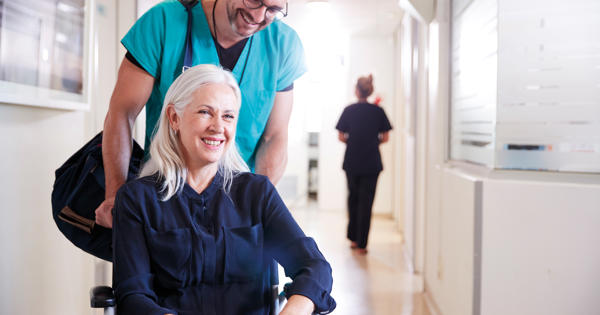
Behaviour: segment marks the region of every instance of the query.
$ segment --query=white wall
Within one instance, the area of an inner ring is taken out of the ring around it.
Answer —
[[[420,18],[406,13],[396,34],[398,63],[396,90],[397,97],[396,120],[402,124],[398,127],[394,160],[396,164],[394,171],[395,194],[393,200],[395,219],[403,234],[404,240],[404,251],[409,270],[414,271],[418,274],[422,272],[424,261],[424,251],[425,209],[427,202],[425,186],[427,181],[427,159],[430,148],[428,135],[427,131],[429,127],[428,84],[428,57],[427,53],[428,39],[427,25]],[[411,7],[407,12],[415,12]]]
[[[425,268],[424,273],[427,294],[440,315],[493,314],[597,314],[600,307],[595,296],[599,290],[597,266],[600,262],[600,254],[596,249],[600,236],[600,212],[600,175],[568,174],[532,172],[496,171],[477,166],[446,162],[447,124],[449,61],[448,0],[437,2],[436,18],[430,26],[429,117],[428,139],[430,147],[427,159]]]
[[[558,181],[497,179],[487,179],[483,187],[482,268],[481,315],[512,314],[517,315],[534,314],[554,315],[565,314],[599,314],[600,304],[597,295],[600,290],[600,253],[597,249],[600,239],[600,176],[596,176],[595,184],[565,183],[559,176]]]
[[[404,153],[404,138],[401,132],[405,125],[404,120],[404,112],[401,108],[404,99],[402,73],[402,47],[403,29],[400,25],[394,33],[394,41],[396,58],[394,66],[395,79],[394,86],[395,93],[394,100],[396,107],[393,113],[394,121],[401,122],[401,125],[395,126],[394,137],[391,141],[393,144],[393,153],[394,161],[392,179],[393,177],[393,184],[395,188],[395,192],[392,196],[392,215],[400,232],[404,233],[404,196],[402,192],[404,188],[404,171],[402,166],[405,158]]]
[[[294,83],[294,106],[289,126],[288,151],[289,159],[285,174],[278,186],[280,192],[286,202],[294,202],[295,206],[306,197],[308,186],[308,163],[309,155],[318,155],[318,195],[319,209],[340,210],[339,204],[344,202],[344,190],[345,182],[341,168],[341,160],[337,161],[343,153],[344,146],[337,139],[334,127],[340,111],[345,103],[348,50],[348,37],[347,30],[341,29],[337,15],[330,12],[308,8],[304,3],[290,2],[290,12],[295,12],[283,20],[298,32],[305,50],[308,72]],[[308,132],[319,132],[319,152],[308,151]],[[294,185],[297,193],[288,192]]]
[[[0,197],[2,208],[0,215],[0,247],[2,254],[0,273],[0,314],[81,314],[85,311],[89,312],[88,291],[93,283],[94,271],[91,257],[74,247],[59,232],[52,218],[50,198],[54,176],[53,172],[76,148],[84,143],[85,137],[84,113],[52,110],[14,105],[0,104],[0,161]]]
[[[101,128],[115,80],[117,64],[116,53],[116,0],[97,0],[95,9],[98,34],[98,68],[92,87],[92,104],[89,112],[56,110],[6,104],[0,104],[0,198],[3,210],[0,215],[0,248],[2,255],[0,266],[0,314],[92,314],[89,304],[89,290],[95,283],[95,265],[96,259],[73,246],[58,230],[51,216],[50,196],[54,179],[54,170]]]
[[[498,314],[595,314],[600,306],[595,296],[600,288],[597,278],[600,255],[594,250],[600,240],[600,233],[597,228],[600,223],[600,179],[598,175],[569,174],[536,174],[531,172],[493,171],[462,164],[454,166],[447,164],[440,170],[433,170],[431,176],[440,179],[440,185],[430,190],[438,193],[429,197],[439,200],[428,208],[425,280],[427,292],[442,315],[477,314],[493,315]]]
[[[427,262],[424,269],[426,289],[433,298],[443,315],[464,315],[471,314],[473,300],[474,262],[473,264],[475,218],[477,209],[476,200],[476,194],[477,186],[481,184],[478,178],[467,174],[457,169],[444,168],[443,170],[433,170],[433,175],[441,182],[438,198],[443,201],[429,207],[426,238],[427,242],[425,257]]]

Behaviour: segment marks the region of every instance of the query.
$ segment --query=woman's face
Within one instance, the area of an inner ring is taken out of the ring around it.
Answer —
[[[177,132],[184,156],[184,160],[188,168],[198,168],[214,164],[216,165],[230,145],[230,142],[234,141],[238,111],[237,99],[232,88],[225,84],[209,84],[199,87],[192,95],[192,101],[184,110],[181,116],[177,115],[172,105],[167,108],[167,113],[172,128]]]

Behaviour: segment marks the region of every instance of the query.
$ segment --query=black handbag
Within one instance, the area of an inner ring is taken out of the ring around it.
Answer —
[[[51,197],[53,217],[59,229],[73,244],[86,252],[104,260],[112,261],[112,230],[95,224],[95,210],[105,199],[105,181],[102,154],[102,132],[100,132],[66,161],[55,173],[55,180]],[[129,165],[128,180],[134,179],[139,173],[144,156],[144,150],[134,141],[132,153]]]

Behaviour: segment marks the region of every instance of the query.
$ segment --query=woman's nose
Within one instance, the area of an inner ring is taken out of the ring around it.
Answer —
[[[223,121],[218,117],[216,117],[211,120],[210,129],[212,131],[218,133],[222,133],[224,130],[224,126]]]

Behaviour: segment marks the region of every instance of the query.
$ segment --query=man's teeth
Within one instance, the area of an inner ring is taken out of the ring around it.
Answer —
[[[249,24],[253,25],[256,24],[247,19],[247,17],[243,14],[240,13],[240,14],[246,23]]]
[[[220,144],[221,142],[222,141],[214,140],[203,139],[204,142],[209,145],[216,146]]]

